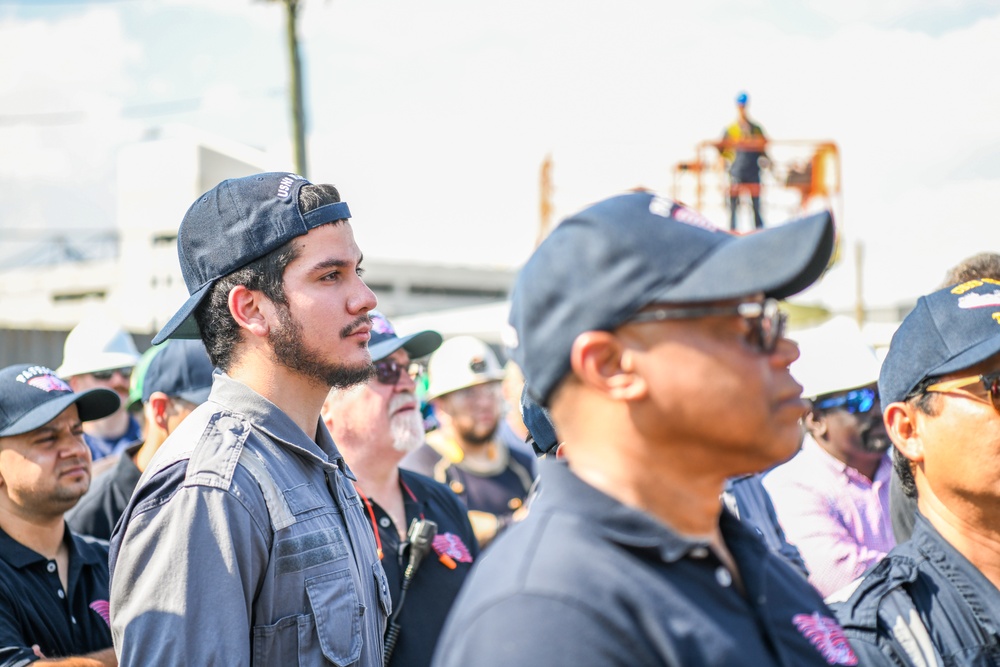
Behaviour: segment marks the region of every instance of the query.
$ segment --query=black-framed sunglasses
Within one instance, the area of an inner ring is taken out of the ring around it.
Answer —
[[[814,410],[842,409],[851,414],[865,414],[871,410],[878,399],[878,392],[871,388],[864,388],[846,392],[825,398],[821,397],[813,402]]]
[[[387,358],[374,363],[375,372],[375,378],[379,383],[387,385],[395,385],[399,380],[402,373],[406,372],[410,378],[416,380],[424,371],[423,365],[418,362],[411,362],[408,364],[400,364],[391,358]]]
[[[981,382],[996,412],[1000,415],[1000,370],[991,373],[960,378],[931,384],[923,389],[923,393],[948,393],[956,389],[966,387]]]
[[[640,312],[627,321],[632,323],[655,322],[670,320],[693,319],[715,316],[738,316],[746,320],[749,328],[747,341],[765,354],[772,353],[783,334],[787,316],[780,308],[777,300],[769,298],[761,302],[746,302],[730,306],[716,306],[685,308],[664,307]]]
[[[106,381],[111,379],[116,372],[120,374],[124,380],[130,379],[133,369],[129,367],[125,367],[116,369],[97,371],[90,373],[96,380]]]

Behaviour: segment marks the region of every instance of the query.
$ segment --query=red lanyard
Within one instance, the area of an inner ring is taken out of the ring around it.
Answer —
[[[373,508],[370,501],[357,484],[355,484],[355,488],[362,499],[368,511],[377,547],[377,554],[380,561],[384,558],[384,553],[382,548],[380,536],[378,528],[376,524],[376,520]]]

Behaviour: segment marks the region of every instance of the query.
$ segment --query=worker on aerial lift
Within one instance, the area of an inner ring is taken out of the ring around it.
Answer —
[[[729,198],[730,206],[730,227],[734,232],[737,227],[737,214],[741,197],[750,196],[756,229],[763,228],[764,224],[760,210],[761,168],[767,166],[768,160],[765,151],[767,140],[762,128],[748,117],[746,109],[748,102],[748,95],[743,91],[736,96],[737,120],[725,129],[722,140],[716,145],[727,165],[730,178]]]

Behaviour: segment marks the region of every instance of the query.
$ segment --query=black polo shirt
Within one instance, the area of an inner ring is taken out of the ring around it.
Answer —
[[[66,520],[71,529],[78,534],[91,536],[110,541],[111,534],[118,520],[126,508],[141,475],[132,458],[141,446],[141,442],[122,453],[114,467],[99,475],[92,483],[90,488],[73,509],[66,514]]]
[[[56,563],[17,542],[0,529],[0,667],[23,665],[36,659],[30,646],[36,643],[47,658],[54,658],[87,654],[113,646],[108,621],[108,548],[106,543],[73,535],[67,527],[65,539],[69,552],[68,591],[63,592]]]
[[[423,518],[437,523],[437,534],[431,551],[417,568],[396,621],[401,627],[390,664],[394,667],[428,666],[447,615],[478,553],[478,546],[464,507],[456,496],[444,485],[422,475],[406,470],[400,470],[399,474],[405,505],[407,528],[413,520]],[[372,505],[384,555],[382,563],[388,579],[394,613],[399,603],[404,571],[408,565],[409,549],[405,542],[401,544],[396,526],[373,499]]]
[[[540,461],[540,492],[524,521],[513,526],[486,551],[463,588],[443,632],[433,664],[439,666],[627,665],[796,667],[858,664],[836,621],[816,591],[785,560],[771,553],[756,535],[725,510],[720,518],[722,535],[738,567],[746,592],[740,593],[727,570],[704,542],[686,539],[647,514],[624,505],[583,482],[561,462]]]

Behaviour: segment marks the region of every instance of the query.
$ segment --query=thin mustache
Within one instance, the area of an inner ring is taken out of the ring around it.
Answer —
[[[366,313],[359,317],[340,331],[340,335],[342,338],[346,338],[355,333],[356,329],[366,325],[370,327],[372,323],[369,315]]]

